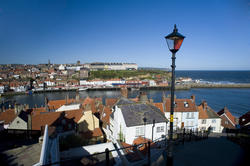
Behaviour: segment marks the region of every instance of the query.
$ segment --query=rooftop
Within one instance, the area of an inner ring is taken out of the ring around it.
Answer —
[[[156,107],[149,104],[133,103],[134,104],[121,105],[117,106],[122,109],[121,110],[124,117],[125,121],[127,127],[135,126],[139,126],[145,124],[152,124],[154,119],[155,121],[155,123],[166,122],[167,122],[167,120],[163,113]]]

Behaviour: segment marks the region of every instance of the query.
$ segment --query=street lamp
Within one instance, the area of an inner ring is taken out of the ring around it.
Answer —
[[[175,102],[174,101],[175,82],[175,58],[176,60],[175,54],[180,48],[185,37],[179,33],[178,32],[178,28],[177,30],[176,25],[174,25],[174,29],[173,32],[166,36],[165,37],[169,49],[172,53],[172,66],[171,64],[172,70],[172,74],[171,93],[171,101],[170,120],[170,129],[169,138],[169,142],[167,150],[167,166],[172,166],[173,164],[173,115]]]

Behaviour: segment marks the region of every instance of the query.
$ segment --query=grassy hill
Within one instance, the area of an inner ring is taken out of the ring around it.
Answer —
[[[142,79],[140,80],[147,79],[152,79],[163,78],[168,80],[170,77],[170,73],[166,71],[158,70],[121,70],[117,71],[111,70],[109,71],[92,71],[91,70],[89,79],[91,80],[96,78],[103,79],[111,79],[115,78],[126,79]]]

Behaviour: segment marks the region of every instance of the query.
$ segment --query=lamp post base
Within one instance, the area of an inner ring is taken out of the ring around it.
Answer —
[[[167,156],[166,166],[173,166],[173,156]]]

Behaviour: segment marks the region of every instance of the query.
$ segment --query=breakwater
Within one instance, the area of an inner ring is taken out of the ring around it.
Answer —
[[[175,85],[175,90],[189,90],[193,88],[250,88],[250,83],[246,84],[205,84],[197,83],[194,83],[190,84]],[[171,86],[150,86],[146,87],[138,87],[137,90],[170,90],[171,88]],[[119,91],[120,89],[120,87],[98,87],[94,88],[89,88],[85,91]],[[64,89],[48,90],[49,89],[42,91],[35,91],[32,93],[39,93],[56,92],[64,92],[71,91],[75,91],[78,89]],[[8,92],[0,95],[2,96],[6,96],[23,95],[28,95],[28,93],[26,92]],[[127,89],[133,91],[134,88],[127,87],[129,88]]]
[[[192,84],[188,84],[190,85],[190,88],[250,88],[250,83],[246,84],[203,84],[196,83]]]

